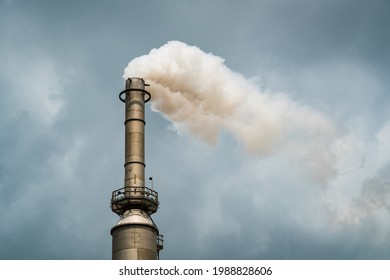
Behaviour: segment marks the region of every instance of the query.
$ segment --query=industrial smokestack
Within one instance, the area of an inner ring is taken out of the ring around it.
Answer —
[[[125,83],[125,89],[119,95],[120,100],[125,103],[125,174],[124,187],[120,189],[113,191],[111,201],[111,210],[121,217],[117,224],[111,230],[111,234],[113,238],[112,249],[112,259],[127,260],[153,260],[159,258],[159,252],[163,247],[162,242],[162,238],[157,227],[150,216],[156,212],[159,204],[157,192],[145,186],[145,159],[144,152],[145,132],[144,134],[145,121],[144,104],[150,100],[151,96],[149,92],[145,90],[146,84],[142,78],[128,78]]]

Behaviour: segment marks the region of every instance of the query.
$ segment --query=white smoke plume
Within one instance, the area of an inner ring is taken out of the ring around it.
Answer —
[[[330,146],[334,135],[334,128],[330,121],[324,116],[310,107],[301,105],[294,101],[286,94],[261,91],[258,86],[241,75],[230,70],[224,63],[224,59],[178,41],[171,41],[157,49],[150,50],[150,54],[138,57],[131,61],[125,70],[124,78],[141,77],[151,84],[152,100],[152,109],[161,113],[166,118],[172,122],[179,131],[184,129],[211,144],[216,144],[220,131],[227,131],[242,144],[248,152],[263,155],[272,153],[277,149],[287,153],[291,158],[295,158],[306,164],[315,180],[325,180],[331,175],[333,162]]]
[[[357,129],[355,124],[355,131],[350,133],[343,138],[338,139],[333,146],[337,160],[336,167],[339,175],[329,187],[326,196],[323,198],[327,208],[329,222],[337,228],[341,225],[349,225],[360,226],[366,223],[372,223],[370,226],[377,223],[378,229],[385,231],[388,237],[390,236],[388,215],[390,214],[390,158],[389,154],[390,146],[390,122],[388,121],[373,137],[371,142],[363,142],[362,137],[356,131],[362,128]]]

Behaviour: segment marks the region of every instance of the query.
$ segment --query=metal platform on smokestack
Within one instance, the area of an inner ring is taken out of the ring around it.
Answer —
[[[145,180],[145,147],[144,149],[145,138],[144,134],[145,120],[144,104],[151,99],[151,94],[145,90],[145,86],[147,86],[142,78],[128,78],[125,83],[125,88],[119,95],[119,99],[125,103],[125,165],[124,163],[125,172],[124,187],[114,190],[111,197],[111,210],[121,218],[118,222],[111,230],[111,234],[113,238],[112,249],[112,259],[131,260],[148,260],[159,259],[159,254],[163,247],[163,236],[159,234],[159,230],[151,217],[157,210],[159,205],[158,194],[153,188],[146,187]]]
[[[144,187],[126,187],[119,189],[112,192],[111,205],[112,211],[121,216],[129,209],[142,209],[150,215],[156,212],[159,204],[158,199],[158,193],[150,188]]]

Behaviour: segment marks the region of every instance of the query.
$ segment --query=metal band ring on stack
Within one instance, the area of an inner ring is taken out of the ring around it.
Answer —
[[[147,91],[143,89],[139,89],[131,88],[130,89],[126,89],[120,92],[119,95],[119,99],[123,102],[125,103],[125,99],[123,98],[122,97],[123,94],[128,92],[135,91],[142,92],[144,95],[144,102],[147,103],[151,98],[151,94]],[[146,98],[145,100],[145,96],[146,94]]]

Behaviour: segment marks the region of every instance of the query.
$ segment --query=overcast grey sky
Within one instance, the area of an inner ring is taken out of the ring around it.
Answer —
[[[305,142],[293,151],[281,147],[266,155],[254,155],[246,152],[241,143],[225,131],[221,131],[218,143],[212,146],[187,133],[178,133],[169,121],[147,106],[146,146],[147,176],[153,176],[155,189],[159,192],[160,209],[153,217],[165,239],[165,247],[161,254],[161,259],[390,259],[390,36],[389,1],[331,0],[185,1],[34,1],[0,0],[0,259],[111,259],[111,237],[109,231],[119,218],[108,208],[111,192],[123,185],[124,137],[124,107],[117,97],[123,86],[123,71],[130,61],[174,39],[224,58],[226,65],[272,95],[280,94],[325,116],[335,126],[335,135],[326,150],[332,154],[331,171],[323,181],[313,180],[308,169],[317,162],[303,161],[291,154],[305,154]]]

